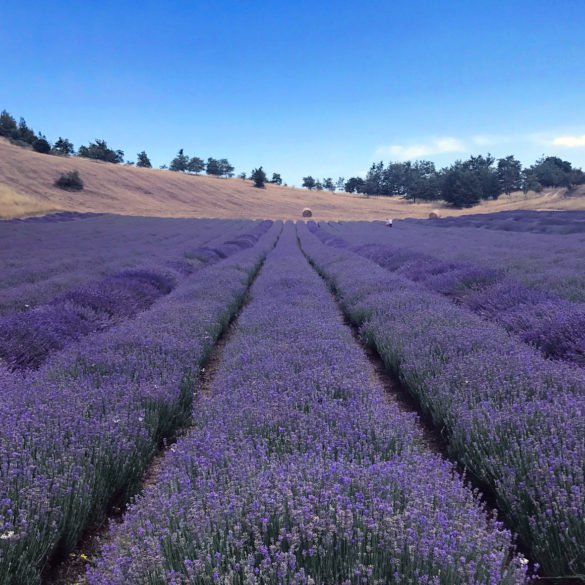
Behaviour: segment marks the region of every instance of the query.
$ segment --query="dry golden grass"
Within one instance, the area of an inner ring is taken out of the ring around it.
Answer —
[[[492,212],[513,209],[538,209],[542,210],[585,209],[585,189],[568,198],[560,191],[549,191],[538,195],[532,194],[527,198],[520,192],[496,201],[485,202],[469,210],[455,210],[432,203],[417,204],[393,198],[310,191],[267,184],[266,189],[256,189],[250,181],[203,176],[193,176],[167,171],[129,167],[74,157],[49,156],[11,145],[0,138],[0,218],[20,217],[62,210],[173,217],[300,219],[304,207],[311,208],[315,220],[366,220],[413,217],[425,218],[435,209],[441,216]],[[53,183],[60,173],[78,170],[86,187],[81,192],[70,192],[57,189]]]

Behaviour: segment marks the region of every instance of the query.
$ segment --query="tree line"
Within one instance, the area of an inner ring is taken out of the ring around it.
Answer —
[[[398,196],[414,201],[421,200],[443,200],[456,207],[469,207],[488,199],[496,199],[503,194],[507,195],[517,190],[541,192],[545,187],[562,187],[570,189],[578,185],[585,184],[585,174],[580,168],[573,168],[572,164],[555,156],[543,156],[530,166],[523,168],[520,162],[512,155],[498,159],[489,154],[473,156],[466,160],[459,160],[447,167],[437,170],[433,162],[424,160],[412,162],[390,162],[385,166],[383,162],[373,163],[365,178],[353,177],[344,183],[344,190],[350,193],[362,193],[367,195]],[[306,182],[311,176],[304,179],[303,186],[311,188]]]
[[[0,136],[7,138],[14,144],[21,146],[32,146],[33,150],[40,153],[67,156],[73,155],[118,164],[124,163],[124,151],[110,148],[105,140],[97,139],[87,145],[81,145],[76,152],[72,141],[62,137],[51,144],[41,132],[35,133],[21,116],[19,123],[4,109],[0,114]],[[163,165],[159,168],[179,172],[198,174],[204,171],[209,175],[232,178],[235,169],[226,158],[217,159],[210,157],[206,161],[196,156],[190,157],[184,153],[184,149],[180,149],[178,153],[168,165]],[[262,166],[253,170],[250,174],[250,178],[256,187],[263,187],[265,183],[282,184],[281,174],[273,173],[272,180],[268,180]],[[137,154],[137,162],[125,161],[127,165],[145,168],[152,168],[152,163],[144,150]],[[241,173],[240,177],[246,180],[246,173]]]

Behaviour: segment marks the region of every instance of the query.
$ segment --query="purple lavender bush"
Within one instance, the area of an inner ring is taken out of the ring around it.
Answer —
[[[544,356],[585,365],[585,304],[571,302],[547,292],[526,286],[506,277],[503,272],[491,268],[463,263],[448,263],[412,250],[373,244],[352,245],[310,222],[309,229],[323,242],[330,246],[348,249],[375,262],[381,266],[409,279],[422,284],[427,288],[440,293],[469,308],[483,317],[504,326],[508,331],[517,335],[521,340],[538,348]]]
[[[437,584],[524,583],[525,559],[512,553],[511,536],[480,505],[449,464],[423,447],[413,414],[401,411],[369,377],[369,364],[344,325],[326,287],[299,251],[293,225],[289,223],[251,290],[252,300],[239,317],[232,340],[226,345],[212,391],[194,405],[192,430],[173,447],[163,464],[157,484],[142,495],[130,509],[121,525],[112,526],[113,538],[87,573],[91,585],[219,583],[264,584],[347,584],[418,583]]]
[[[216,340],[240,305],[250,282],[281,229],[276,222],[253,246],[186,278],[169,294],[160,298],[133,320],[125,320],[106,331],[92,334],[54,354],[39,369],[24,376],[0,368],[0,414],[4,423],[0,429],[0,585],[39,584],[43,568],[57,551],[69,552],[89,522],[101,517],[111,500],[132,492],[161,440],[189,418],[199,372]]]
[[[149,270],[142,269],[126,270],[103,279],[69,291],[43,306],[24,313],[14,313],[0,319],[0,359],[8,368],[37,368],[51,353],[59,350],[93,331],[104,330],[124,319],[130,318],[145,310],[161,296],[169,293],[181,278],[196,271],[194,266],[190,269],[169,270],[159,267]],[[207,257],[207,264],[212,264],[238,251],[254,245],[257,241],[271,226],[271,221],[261,223],[248,233],[218,244],[216,248],[207,247],[206,250],[221,252]]]
[[[201,267],[202,263],[184,255],[197,246],[213,247],[217,242],[228,240],[243,232],[251,231],[255,222],[242,220],[176,219],[142,218],[106,215],[64,223],[46,223],[40,218],[32,224],[28,221],[15,224],[0,221],[0,315],[7,315],[15,311],[27,311],[46,303],[74,287],[79,287],[129,269],[177,269],[179,265],[188,272]]]
[[[575,578],[585,573],[585,464],[585,436],[583,423],[585,411],[585,380],[582,369],[565,363],[547,360],[497,325],[486,321],[417,284],[404,279],[349,251],[325,247],[301,224],[299,232],[303,249],[336,290],[350,319],[360,326],[364,340],[374,346],[388,367],[396,373],[421,406],[446,433],[452,457],[462,462],[477,479],[493,492],[510,525],[517,531],[523,543],[541,566],[545,575]]]

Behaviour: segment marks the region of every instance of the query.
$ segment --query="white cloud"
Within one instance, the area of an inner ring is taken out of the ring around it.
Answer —
[[[560,136],[553,139],[553,145],[564,147],[580,147],[585,146],[585,134],[581,136],[574,136],[568,135],[564,136]]]
[[[453,137],[443,137],[430,140],[428,143],[407,146],[401,145],[394,145],[379,147],[376,151],[376,156],[388,157],[400,160],[406,160],[419,159],[422,157],[451,152],[464,152],[466,149],[463,142]]]
[[[472,141],[477,145],[483,146],[487,146],[496,144],[503,141],[500,137],[489,135],[477,135],[472,137]]]

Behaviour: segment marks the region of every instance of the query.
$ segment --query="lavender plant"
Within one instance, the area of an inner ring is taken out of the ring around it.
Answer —
[[[190,252],[198,246],[211,246],[253,229],[255,222],[242,220],[161,219],[103,215],[83,218],[74,218],[69,221],[47,221],[47,216],[15,222],[0,220],[0,315],[7,315],[15,311],[27,311],[46,303],[69,290],[129,269],[169,269],[183,271],[202,264],[191,256]]]
[[[582,369],[566,364],[547,360],[499,327],[450,302],[445,298],[382,268],[374,263],[347,250],[325,246],[302,225],[299,229],[303,249],[339,294],[349,317],[362,328],[363,339],[375,347],[387,366],[399,375],[405,386],[446,433],[452,457],[463,463],[476,478],[492,490],[507,518],[546,575],[577,578],[585,573],[585,464],[585,382]]]
[[[348,241],[317,227],[312,221],[308,227],[325,243],[331,246],[349,249],[404,277],[420,283],[428,289],[436,291],[469,308],[483,317],[504,326],[509,331],[519,336],[521,340],[540,349],[544,356],[585,365],[585,304],[572,302],[541,290],[523,285],[507,276],[501,270],[460,262],[446,262],[410,249],[376,244],[351,245]]]
[[[122,525],[112,527],[113,538],[88,574],[91,585],[219,583],[242,584],[388,583],[469,584],[524,583],[524,558],[511,554],[511,535],[485,513],[448,463],[424,449],[413,416],[389,402],[382,389],[370,380],[367,361],[344,326],[324,283],[309,266],[298,249],[294,227],[289,223],[251,290],[252,300],[239,317],[232,339],[226,347],[210,396],[194,404],[192,431],[175,445],[164,463],[156,486],[146,491],[129,510]]]
[[[0,414],[4,423],[0,429],[0,584],[38,583],[44,566],[57,551],[66,552],[72,548],[88,523],[101,516],[112,499],[132,492],[159,441],[188,419],[199,373],[215,341],[241,303],[244,294],[268,249],[273,245],[281,225],[262,225],[263,234],[256,232],[256,244],[185,279],[169,294],[162,297],[133,320],[126,320],[104,332],[92,334],[54,354],[39,369],[24,376],[0,369]]]

